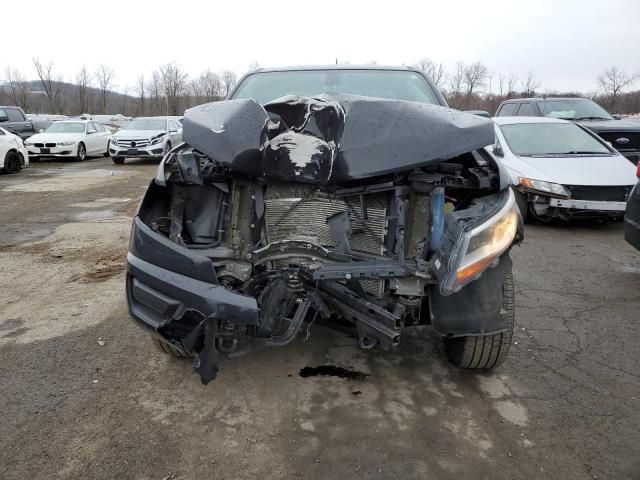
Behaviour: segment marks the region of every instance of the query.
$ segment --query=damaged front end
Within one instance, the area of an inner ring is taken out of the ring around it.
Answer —
[[[183,145],[174,149],[163,161],[142,202],[133,224],[128,258],[127,297],[131,316],[176,351],[195,357],[194,368],[205,384],[217,375],[220,353],[236,355],[253,345],[282,346],[295,339],[304,323],[335,316],[352,324],[362,347],[388,349],[399,343],[402,328],[430,322],[443,337],[499,333],[506,328],[500,315],[502,278],[510,265],[507,250],[522,237],[522,221],[504,173],[482,148],[494,140],[491,121],[441,107],[419,103],[350,96],[295,97],[291,95],[262,106],[251,100],[232,100],[199,106],[185,112]],[[466,304],[468,312],[460,316],[456,305]],[[460,301],[467,289],[471,296]]]

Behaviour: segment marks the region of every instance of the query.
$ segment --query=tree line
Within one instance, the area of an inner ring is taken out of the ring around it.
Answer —
[[[102,64],[92,72],[83,65],[72,80],[64,79],[53,63],[34,58],[33,63],[38,79],[27,79],[18,69],[6,68],[4,87],[0,87],[0,104],[16,104],[29,113],[41,113],[75,115],[83,113],[104,114],[120,113],[127,116],[162,115],[181,115],[185,109],[200,104],[223,99],[237,82],[236,73],[230,70],[214,72],[209,69],[192,78],[177,64],[172,62],[159,66],[147,75],[139,74],[134,85],[115,90],[117,75],[113,67]],[[463,110],[478,109],[494,113],[499,103],[506,99],[539,96],[578,96],[593,99],[613,113],[640,113],[640,90],[630,90],[640,78],[640,72],[628,73],[616,67],[606,68],[596,79],[599,90],[591,92],[559,92],[540,89],[542,81],[533,71],[521,79],[515,75],[491,72],[482,62],[467,63],[459,62],[449,71],[445,65],[423,57],[412,66],[423,71],[444,94],[450,106]],[[255,61],[249,68],[250,72],[260,67]]]

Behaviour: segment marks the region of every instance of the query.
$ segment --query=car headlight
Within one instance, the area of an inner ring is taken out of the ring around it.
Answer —
[[[33,142],[29,141],[24,141],[24,145],[28,147],[31,146],[35,145],[34,144]]]
[[[568,197],[571,195],[564,186],[556,183],[539,180],[531,179],[524,177],[518,177],[519,184],[525,188],[525,189],[543,193],[547,193],[555,196]]]
[[[112,137],[110,140],[110,142],[113,146],[117,146],[118,145],[117,140],[117,139]]]
[[[73,145],[77,143],[77,141],[67,141],[63,142],[58,142],[58,145],[61,146],[69,146]]]
[[[158,144],[162,142],[164,138],[164,135],[161,136],[156,138],[152,138],[150,141],[150,145],[154,145]]]
[[[492,216],[482,223],[463,233],[461,239],[456,248],[456,252],[451,258],[453,264],[449,274],[444,280],[442,287],[442,292],[447,294],[457,292],[464,286],[479,276],[499,258],[513,244],[521,219],[514,194],[509,188],[507,202]]]

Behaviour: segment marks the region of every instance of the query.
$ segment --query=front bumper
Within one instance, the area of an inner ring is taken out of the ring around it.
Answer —
[[[573,199],[561,199],[551,198],[549,204],[550,207],[598,212],[624,212],[626,209],[626,202],[606,201],[577,200]]]
[[[231,292],[218,284],[210,260],[198,253],[176,244],[154,232],[136,216],[133,223],[127,262],[127,283],[126,296],[130,315],[138,324],[151,333],[169,341],[182,351],[187,351],[182,342],[194,327],[194,319],[204,320],[209,319],[228,320],[249,325],[257,325],[258,313],[257,303],[254,298]]]
[[[162,158],[164,155],[164,144],[161,143],[144,147],[128,148],[121,146],[117,146],[110,142],[109,145],[109,152],[112,157],[135,158],[147,157],[150,158]]]
[[[66,146],[58,146],[50,148],[42,148],[31,146],[26,147],[28,152],[29,156],[36,157],[75,157],[77,154],[78,143],[72,145]]]

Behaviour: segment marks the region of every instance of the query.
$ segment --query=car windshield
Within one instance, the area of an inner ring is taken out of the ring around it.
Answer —
[[[166,130],[166,119],[151,119],[141,118],[139,119],[134,119],[132,120],[124,126],[124,130]]]
[[[609,113],[593,101],[585,99],[565,100],[556,100],[551,99],[539,103],[544,116],[553,118],[557,118],[573,120],[586,119],[613,119]]]
[[[524,156],[565,156],[581,154],[610,154],[611,152],[608,148],[578,126],[571,123],[519,123],[517,124],[501,125],[501,129],[511,151],[517,155]]]
[[[46,129],[46,133],[85,133],[85,123],[75,122],[55,122]]]
[[[239,86],[231,98],[238,99],[251,98],[262,104],[287,95],[313,96],[325,93],[330,94],[350,94],[373,97],[429,103],[438,105],[439,101],[436,95],[422,75],[411,71],[375,70],[307,70],[303,71],[262,72],[249,75]]]

